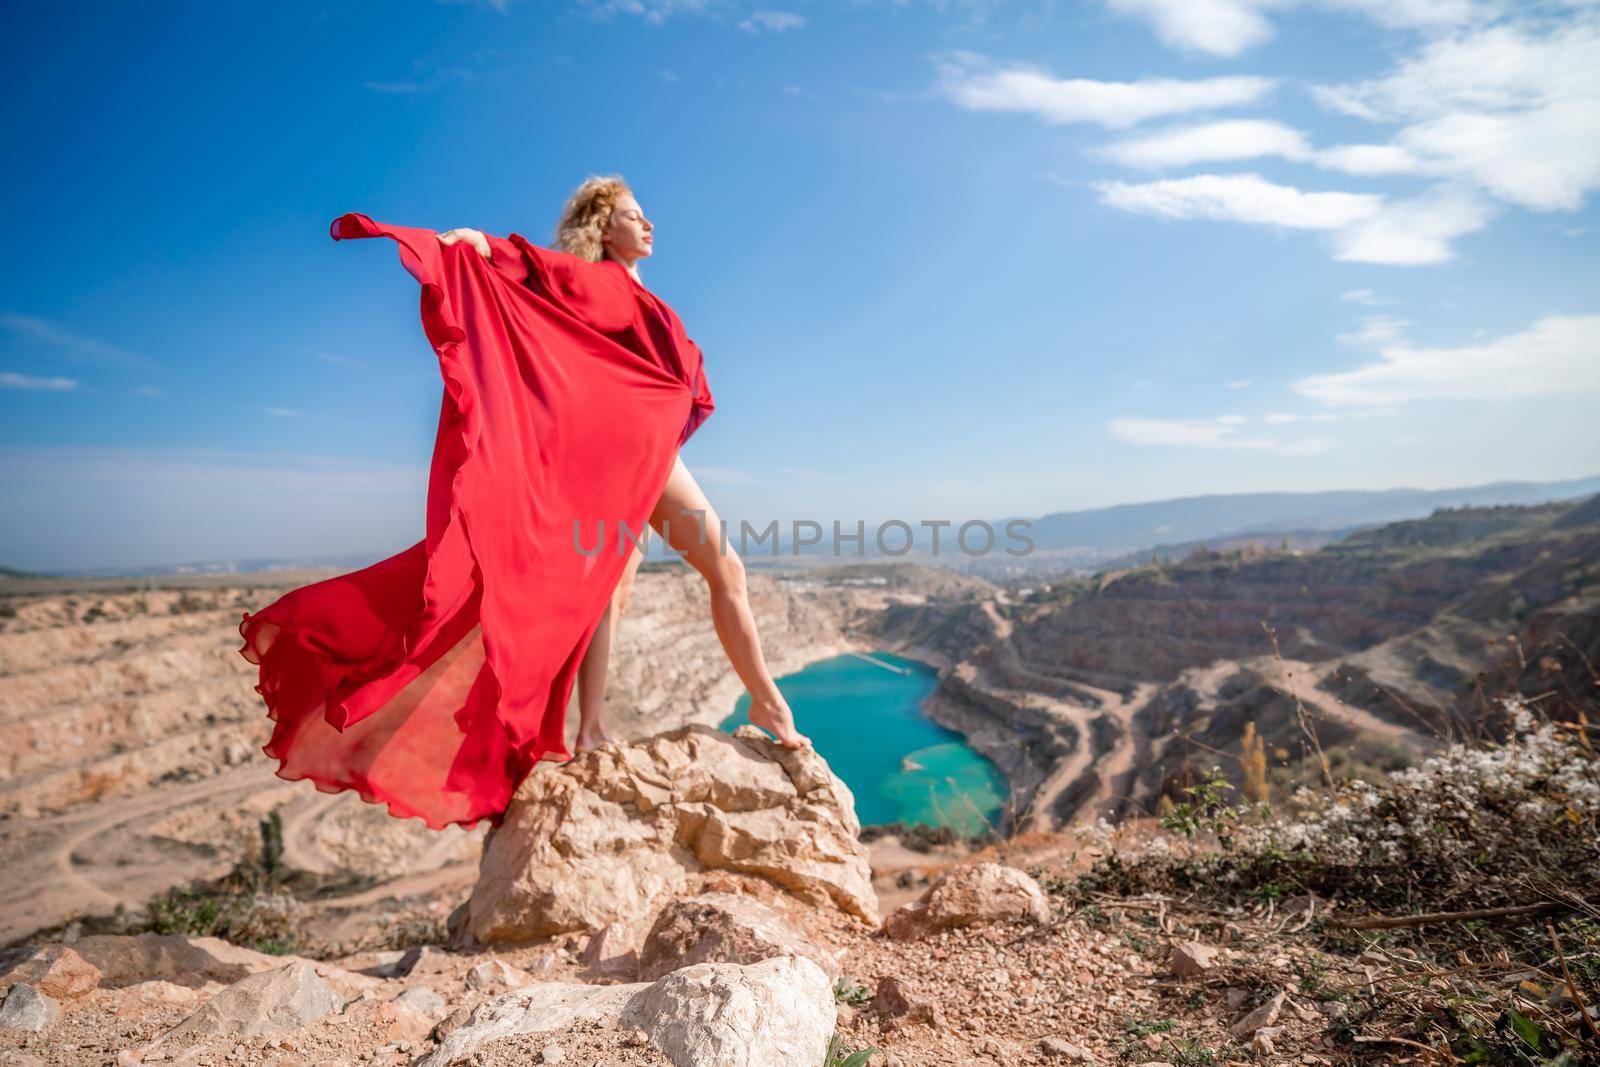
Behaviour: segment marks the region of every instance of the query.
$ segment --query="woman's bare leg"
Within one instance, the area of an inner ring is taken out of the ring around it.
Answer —
[[[780,743],[789,748],[809,747],[811,741],[795,729],[793,715],[766,666],[754,617],[748,600],[744,564],[731,545],[723,551],[724,524],[679,456],[650,521],[652,526],[700,573],[709,586],[713,624],[733,668],[751,695],[750,721],[775,735]]]
[[[642,556],[641,550],[636,546],[631,548],[629,560],[579,667],[578,678],[580,725],[574,751],[583,752],[613,739],[605,727],[603,718],[605,684],[616,635]]]

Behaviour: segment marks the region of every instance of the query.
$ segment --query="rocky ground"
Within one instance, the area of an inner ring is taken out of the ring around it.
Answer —
[[[1245,853],[1177,838],[1148,824],[1129,824],[1113,836],[1035,832],[956,858],[932,858],[900,879],[909,899],[884,909],[848,791],[816,753],[788,753],[749,726],[730,734],[692,725],[536,770],[487,844],[477,876],[440,937],[404,947],[334,955],[293,921],[302,904],[260,857],[238,871],[228,904],[284,937],[270,953],[196,934],[90,933],[82,922],[16,946],[0,960],[0,1064],[534,1064],[825,1067],[857,1053],[888,1067],[1001,1064],[1253,1064],[1452,1063],[1476,1047],[1492,1053],[1464,1062],[1580,1064],[1593,989],[1596,904],[1580,896],[1600,866],[1589,856],[1543,907],[1568,944],[1523,957],[1513,941],[1485,952],[1486,925],[1464,938],[1414,940],[1417,928],[1452,916],[1363,921],[1367,903],[1334,901],[1317,889],[1264,891],[1254,876],[1206,884],[1199,873]],[[1501,763],[1527,767],[1520,789],[1499,804],[1515,834],[1516,814],[1559,779],[1573,814],[1563,841],[1580,849],[1600,810],[1600,778],[1586,737],[1545,732]],[[1486,1046],[1496,1014],[1509,1021],[1504,1042]],[[1416,797],[1441,795],[1430,779],[1416,781]]]
[[[82,924],[18,945],[0,965],[0,1064],[527,1064],[824,1065],[826,1055],[872,1049],[872,1063],[918,1067],[956,1063],[1347,1063],[1349,1044],[1328,1037],[1344,1009],[1337,989],[1373,979],[1374,970],[1296,943],[1285,927],[1304,929],[1304,906],[1222,920],[1192,914],[1163,894],[1071,902],[1060,894],[1066,878],[1103,854],[1073,835],[1034,834],[956,860],[928,858],[900,880],[909,900],[884,911],[848,791],[816,753],[788,753],[749,726],[728,735],[694,725],[536,770],[487,844],[477,876],[441,942],[319,958],[330,947],[293,921],[303,904],[259,868],[245,905],[267,930],[293,930],[270,954],[202,935],[86,933]]]

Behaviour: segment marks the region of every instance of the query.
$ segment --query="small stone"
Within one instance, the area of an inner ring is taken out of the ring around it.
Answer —
[[[558,1064],[567,1062],[567,1055],[565,1051],[559,1044],[552,1043],[545,1046],[540,1054],[539,1063]]]
[[[244,978],[223,990],[177,1027],[174,1032],[210,1034],[245,1034],[269,1037],[282,1036],[344,1008],[345,1000],[319,977],[310,964],[301,962]]]
[[[1061,1059],[1080,1062],[1090,1062],[1093,1058],[1091,1054],[1081,1047],[1061,1038],[1053,1036],[1047,1036],[1038,1042],[1039,1051],[1048,1058]]]
[[[40,1032],[55,1021],[58,1016],[58,1009],[55,1001],[28,984],[20,982],[12,986],[0,1008],[0,1028]]]
[[[441,1042],[455,1030],[467,1022],[473,1010],[465,1006],[455,1009],[434,1027],[432,1035],[435,1040]]]
[[[396,961],[388,966],[380,977],[390,978],[407,977],[414,972],[423,973],[436,973],[448,959],[447,954],[429,946],[417,946],[409,949]]]
[[[441,1020],[448,1012],[448,1006],[442,997],[426,986],[415,986],[405,990],[392,1000],[395,1005],[406,1008],[433,1021]]]
[[[943,1030],[947,1025],[944,1014],[936,1001],[920,993],[916,988],[894,976],[886,976],[879,979],[872,1004],[879,1017],[881,1027],[886,1033],[905,1023],[925,1023]],[[971,1026],[970,1019],[963,1024]]]
[[[1277,1019],[1287,995],[1284,991],[1280,990],[1270,999],[1256,1008],[1231,1026],[1229,1031],[1232,1036],[1241,1040],[1249,1038],[1261,1028],[1273,1025]]]
[[[1214,967],[1219,953],[1218,949],[1196,942],[1191,941],[1182,943],[1174,947],[1170,965],[1171,972],[1175,977],[1184,978],[1199,976]]]
[[[466,975],[466,983],[469,988],[480,991],[498,993],[524,987],[532,983],[532,976],[521,970],[498,960],[489,960],[474,966]]]

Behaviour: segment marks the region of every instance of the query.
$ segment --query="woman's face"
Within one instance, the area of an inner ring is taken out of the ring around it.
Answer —
[[[614,208],[610,228],[602,237],[602,242],[612,258],[631,262],[651,255],[653,242],[653,224],[649,222],[636,200],[630,195],[624,195]]]

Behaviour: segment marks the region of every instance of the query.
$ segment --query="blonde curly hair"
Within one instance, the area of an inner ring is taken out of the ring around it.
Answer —
[[[633,192],[620,174],[592,175],[583,181],[563,207],[557,227],[553,247],[592,262],[599,262],[606,258],[601,236],[610,228],[613,212],[621,198]]]

